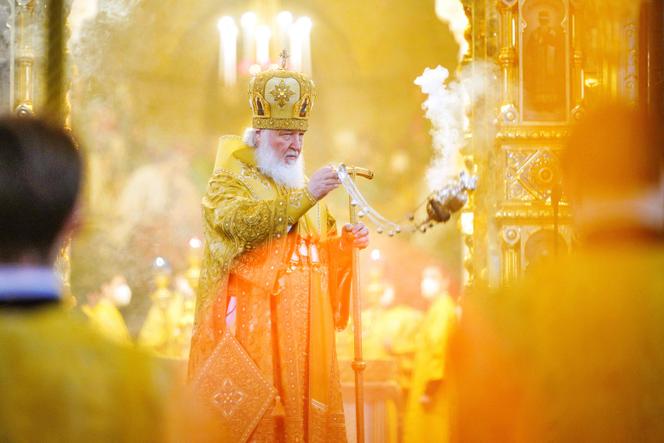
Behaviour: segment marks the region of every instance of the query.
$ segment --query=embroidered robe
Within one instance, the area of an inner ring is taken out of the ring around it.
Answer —
[[[256,167],[253,149],[244,145],[239,137],[224,137],[221,141],[214,172],[203,200],[206,248],[200,281],[196,323],[194,327],[190,363],[190,377],[194,377],[228,326],[267,380],[271,382],[278,393],[276,403],[264,413],[249,440],[259,442],[285,441],[346,442],[342,400],[334,344],[334,326],[344,326],[347,320],[351,265],[351,252],[336,234],[335,222],[324,206],[316,202],[305,189],[293,190],[277,184]]]

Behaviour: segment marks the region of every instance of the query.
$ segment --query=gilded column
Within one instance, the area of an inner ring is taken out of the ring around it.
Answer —
[[[520,232],[518,227],[512,226],[507,226],[503,228],[501,235],[502,239],[502,261],[501,284],[506,284],[518,277],[521,271],[520,242]]]
[[[16,27],[15,74],[14,111],[17,115],[22,116],[32,115],[34,111],[34,62],[35,60],[33,42],[35,0],[16,0]]]
[[[515,105],[515,96],[514,91],[516,75],[516,65],[517,59],[516,55],[517,17],[516,10],[517,0],[498,0],[498,8],[500,15],[499,49],[498,60],[501,69],[502,79],[502,87],[501,114],[502,118],[505,123],[514,123],[517,119],[518,115]]]
[[[573,108],[571,113],[573,120],[578,120],[583,116],[585,92],[584,75],[584,55],[581,35],[583,27],[583,20],[584,4],[582,0],[572,0],[571,5],[572,9],[571,14],[571,35],[572,57],[572,100]]]
[[[474,257],[473,238],[474,229],[473,224],[475,208],[472,193],[459,219],[460,229],[462,235],[461,244],[463,268],[463,283],[466,288],[473,284],[474,278],[473,255]],[[469,43],[469,48],[461,63],[462,66],[470,64],[474,60],[476,49],[476,45],[475,36],[473,32],[473,26],[475,22],[474,6],[473,2],[468,1],[464,1],[463,4],[465,15],[467,16],[469,25],[466,30],[464,36]],[[477,175],[477,165],[474,158],[475,148],[475,141],[470,126],[466,130],[464,136],[465,140],[464,147],[461,151],[466,166],[473,175]],[[471,109],[470,120],[474,121],[474,109]]]

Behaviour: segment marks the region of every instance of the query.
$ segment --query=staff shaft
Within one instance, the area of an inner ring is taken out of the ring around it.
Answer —
[[[354,340],[354,360],[352,364],[355,376],[355,395],[357,443],[364,443],[364,403],[363,372],[367,363],[363,360],[362,345],[362,330],[360,284],[359,259],[359,253],[357,248],[353,248],[352,257],[352,262],[353,276],[351,288],[351,294],[353,308],[352,312],[353,318]],[[353,203],[352,197],[349,197],[350,224],[357,224],[357,210]],[[354,180],[356,176],[355,172],[351,172],[351,176]]]

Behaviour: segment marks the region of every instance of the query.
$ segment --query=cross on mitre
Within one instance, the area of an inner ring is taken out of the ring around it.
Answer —
[[[282,69],[286,69],[287,62],[290,55],[287,49],[283,49],[280,54],[281,59],[282,59],[281,63],[281,67]]]

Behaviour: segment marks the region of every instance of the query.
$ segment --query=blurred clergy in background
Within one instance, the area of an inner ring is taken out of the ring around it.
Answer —
[[[448,441],[449,435],[449,408],[448,373],[448,346],[450,335],[457,322],[456,305],[448,291],[449,281],[440,268],[431,265],[422,271],[421,295],[431,303],[421,324],[416,338],[414,363],[404,422],[404,442],[413,443],[425,441],[438,442]]]
[[[346,441],[346,435],[334,341],[335,325],[342,328],[347,320],[352,248],[368,246],[368,229],[361,224],[345,226],[342,235],[338,236],[334,220],[320,200],[341,183],[333,167],[322,167],[307,180],[304,175],[303,140],[315,94],[313,82],[300,73],[287,70],[285,57],[281,68],[264,71],[251,79],[249,94],[254,126],[243,137],[227,136],[221,138],[215,165],[203,202],[206,247],[202,270],[190,361],[190,375],[195,389],[216,413],[229,441]],[[227,325],[226,317],[236,320]]]

